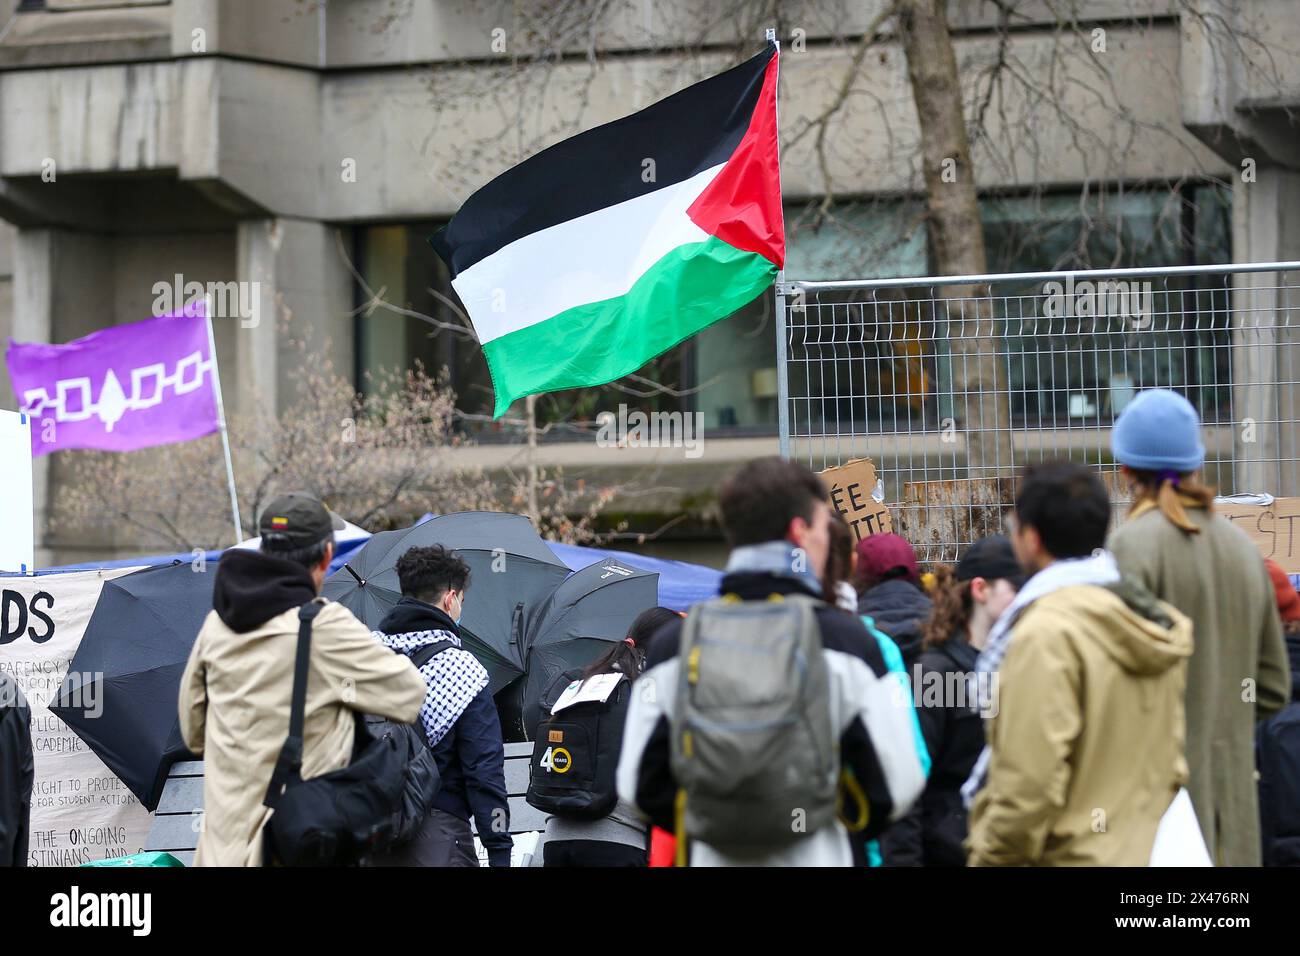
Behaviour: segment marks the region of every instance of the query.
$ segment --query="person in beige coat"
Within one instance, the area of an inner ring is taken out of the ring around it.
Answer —
[[[1100,478],[1079,464],[1055,463],[1030,468],[1021,482],[1012,541],[1017,557],[1031,577],[991,634],[986,648],[1005,646],[996,675],[996,711],[986,724],[989,746],[985,780],[972,807],[967,862],[974,866],[1145,866],[1149,862],[1159,822],[1186,778],[1183,701],[1187,660],[1192,652],[1192,623],[1182,614],[1116,573],[1113,559],[1102,550],[1111,508]],[[999,627],[1010,615],[1009,641],[999,639]]]
[[[333,530],[342,525],[317,499],[295,492],[270,503],[260,519],[261,552],[230,550],[221,559],[214,584],[214,607],[199,632],[182,678],[178,707],[181,732],[187,747],[205,760],[203,825],[194,862],[199,866],[257,866],[263,864],[262,831],[273,811],[262,805],[276,760],[288,732],[299,606],[316,599],[325,603],[313,623],[305,714],[302,777],[306,779],[347,766],[353,754],[355,713],[375,713],[404,723],[416,720],[427,689],[410,659],[382,647],[346,607],[317,598],[333,553]]]
[[[1214,492],[1196,478],[1204,458],[1199,418],[1188,401],[1170,390],[1153,389],[1141,393],[1123,412],[1112,433],[1112,449],[1135,493],[1128,521],[1112,534],[1110,546],[1122,571],[1192,618],[1196,649],[1190,661],[1186,699],[1189,794],[1215,865],[1258,866],[1262,861],[1254,751],[1255,725],[1286,706],[1290,689],[1289,667],[1273,588],[1260,553],[1244,532],[1213,512]]]

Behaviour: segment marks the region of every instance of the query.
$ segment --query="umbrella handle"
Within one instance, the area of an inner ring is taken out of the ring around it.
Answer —
[[[524,643],[523,626],[524,606],[523,602],[519,602],[515,606],[512,616],[511,633],[510,643],[516,645],[522,649]]]

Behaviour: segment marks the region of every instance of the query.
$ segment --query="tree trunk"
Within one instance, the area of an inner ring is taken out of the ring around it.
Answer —
[[[928,212],[928,228],[940,275],[983,274],[988,269],[954,50],[946,21],[945,0],[900,0],[897,19],[920,128]],[[994,317],[987,284],[938,287],[948,321],[946,337],[951,353],[955,415],[966,443],[968,468],[971,478],[1007,474],[1013,465],[1006,372],[1001,352],[1003,323]]]

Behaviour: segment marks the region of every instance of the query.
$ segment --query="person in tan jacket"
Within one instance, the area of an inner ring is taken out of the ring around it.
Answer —
[[[1147,866],[1159,823],[1188,774],[1184,753],[1184,695],[1187,661],[1193,649],[1191,620],[1135,582],[1119,578],[1112,558],[1102,550],[1111,507],[1100,478],[1079,464],[1053,463],[1028,469],[1018,492],[1012,541],[1019,561],[1032,576],[1006,613],[1013,622],[997,674],[996,712],[987,725],[989,747],[985,780],[972,809],[967,862],[976,866],[1065,865]]]
[[[317,598],[333,554],[333,530],[343,525],[316,498],[293,492],[270,503],[260,519],[261,552],[230,550],[222,557],[214,584],[214,607],[197,636],[182,679],[178,705],[181,732],[187,747],[205,760],[203,825],[194,862],[199,866],[259,866],[263,861],[262,831],[272,812],[263,803],[276,760],[287,735],[298,628],[298,607]],[[356,712],[372,713],[403,722],[414,722],[426,693],[425,683],[408,658],[381,646],[346,607],[326,601],[313,623],[305,714],[302,776],[305,780],[346,766],[352,758]]]

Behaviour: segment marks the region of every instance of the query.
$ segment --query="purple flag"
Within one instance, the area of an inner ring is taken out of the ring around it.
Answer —
[[[213,377],[216,372],[201,302],[181,313],[103,329],[62,345],[9,343],[5,357],[20,410],[32,417],[31,433],[34,456],[72,448],[126,451],[198,438],[218,430],[219,425]]]

